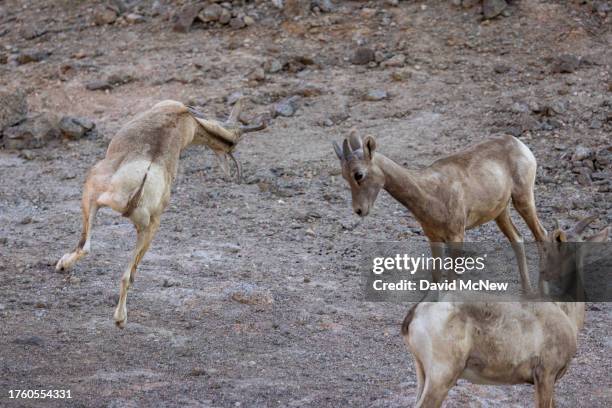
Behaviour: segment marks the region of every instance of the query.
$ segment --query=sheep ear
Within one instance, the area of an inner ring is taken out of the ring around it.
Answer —
[[[375,139],[371,136],[366,136],[366,137],[363,142],[363,149],[365,157],[369,160],[371,160],[374,154],[376,147],[376,143]]]

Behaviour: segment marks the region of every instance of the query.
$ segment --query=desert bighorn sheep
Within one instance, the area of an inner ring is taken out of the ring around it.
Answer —
[[[536,173],[536,159],[528,148],[519,140],[511,136],[493,138],[474,145],[464,150],[437,160],[427,167],[417,170],[408,170],[376,151],[376,141],[370,135],[363,140],[353,132],[344,140],[342,148],[334,141],[334,148],[342,166],[342,174],[349,184],[352,192],[352,203],[355,213],[362,217],[368,214],[382,188],[411,211],[419,223],[430,242],[433,257],[443,257],[444,243],[463,242],[465,231],[493,220],[510,241],[517,256],[522,285],[525,290],[530,290],[526,258],[521,236],[510,217],[510,199],[538,241],[546,241],[547,234],[537,216],[534,195],[534,188]],[[434,271],[434,280],[440,281],[440,271]]]
[[[171,185],[177,174],[179,157],[182,150],[192,144],[203,144],[213,150],[226,174],[230,176],[229,158],[235,162],[237,176],[241,177],[241,167],[232,154],[243,132],[264,129],[266,122],[253,126],[241,126],[237,123],[243,103],[241,99],[236,103],[227,121],[223,123],[213,120],[206,120],[194,109],[176,101],[167,100],[157,103],[153,108],[138,115],[119,130],[110,143],[105,158],[92,167],[86,179],[82,199],[83,228],[79,243],[73,252],[65,254],[56,265],[57,271],[68,269],[89,252],[91,233],[97,210],[102,207],[109,207],[131,220],[137,230],[137,242],[133,257],[121,279],[119,301],[113,317],[117,326],[123,328],[127,318],[126,298],[129,287],[134,280],[137,266],[146,252],[160,224],[160,217],[170,199]]]
[[[585,302],[463,302],[453,298],[454,302],[418,303],[410,309],[402,325],[402,334],[407,347],[413,355],[418,384],[416,408],[427,408],[440,407],[451,387],[461,378],[477,384],[509,384],[530,383],[535,385],[537,408],[554,408],[554,385],[565,373],[577,349],[577,334],[584,324]],[[562,246],[557,247],[551,246],[548,250],[557,253],[549,254],[544,260],[542,273],[559,276],[580,273],[581,251],[577,250],[568,256]],[[553,242],[566,242],[567,238],[581,242],[579,229],[585,226],[575,228],[570,235],[558,229],[551,234]],[[607,227],[584,241],[597,242],[606,242],[609,232]]]

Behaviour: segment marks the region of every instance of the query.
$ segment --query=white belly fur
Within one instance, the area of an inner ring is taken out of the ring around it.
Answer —
[[[141,185],[146,172],[147,178],[142,193],[140,201],[139,208],[149,214],[158,213],[163,210],[163,199],[169,188],[167,184],[164,167],[146,160],[137,160],[125,164],[120,167],[111,178],[111,186],[110,190],[102,194],[98,200],[101,204],[106,205],[119,212],[123,212],[130,198],[134,195]]]

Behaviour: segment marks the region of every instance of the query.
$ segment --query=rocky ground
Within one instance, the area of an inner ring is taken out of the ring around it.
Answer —
[[[384,192],[369,217],[359,222],[351,213],[350,197],[331,146],[352,128],[377,138],[379,151],[412,169],[495,134],[513,133],[532,149],[539,162],[536,196],[541,219],[549,230],[555,218],[567,226],[586,214],[598,214],[597,230],[612,221],[612,75],[612,29],[610,1],[512,1],[492,19],[483,19],[480,1],[252,1],[219,3],[150,1],[72,2],[62,0],[0,3],[0,123],[2,130],[0,206],[0,397],[2,406],[66,406],[65,401],[8,401],[8,389],[71,389],[73,406],[94,407],[178,406],[401,407],[413,405],[416,380],[412,361],[402,343],[398,327],[409,305],[363,302],[359,265],[364,245],[375,240],[425,240],[415,219]],[[241,185],[224,180],[210,152],[195,147],[186,151],[161,228],[143,261],[128,300],[128,328],[116,330],[112,318],[121,274],[136,236],[130,222],[105,209],[98,214],[90,255],[69,274],[56,273],[52,267],[62,254],[76,245],[80,229],[80,193],[87,169],[102,156],[110,138],[130,117],[165,98],[196,104],[209,116],[224,117],[239,94],[248,96],[247,113],[274,116],[267,130],[247,136],[237,150],[247,179]],[[612,306],[590,303],[577,357],[557,388],[558,407],[607,407],[612,404],[610,351]],[[531,406],[532,386],[481,387],[461,381],[450,393],[446,406]],[[468,232],[469,241],[504,240],[492,223]],[[516,213],[513,217],[526,237],[532,237]]]

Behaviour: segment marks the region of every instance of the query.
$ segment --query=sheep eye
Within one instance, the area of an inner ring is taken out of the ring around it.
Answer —
[[[358,182],[362,180],[363,180],[364,176],[365,175],[361,172],[356,172],[354,175],[355,180]]]

